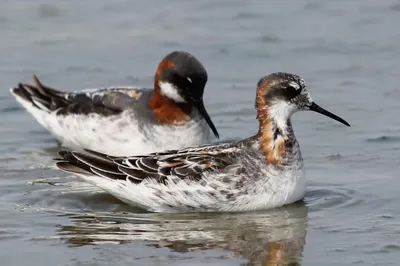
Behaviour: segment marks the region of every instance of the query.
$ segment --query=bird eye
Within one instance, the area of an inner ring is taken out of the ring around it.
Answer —
[[[187,80],[180,75],[174,72],[173,71],[170,75],[169,79],[171,83],[172,83],[179,87],[185,87],[187,82]]]
[[[290,98],[293,98],[297,96],[301,93],[302,89],[301,88],[297,83],[291,82],[290,82],[284,90],[285,90],[285,94]]]

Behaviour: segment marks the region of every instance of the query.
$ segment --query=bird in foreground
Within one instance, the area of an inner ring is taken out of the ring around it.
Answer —
[[[89,149],[113,155],[126,156],[151,153],[165,150],[182,148],[210,143],[214,138],[210,130],[219,139],[218,132],[204,106],[203,99],[203,93],[208,77],[205,68],[193,55],[182,51],[176,51],[167,55],[160,63],[155,74],[153,89],[141,89],[130,87],[120,87],[86,90],[75,92],[62,92],[43,85],[38,78],[34,76],[35,85],[21,84],[11,90],[17,101],[31,113],[41,125],[53,134],[65,147],[73,149]]]
[[[115,157],[91,151],[79,152],[62,151],[56,164],[58,168],[73,174],[113,195],[126,203],[155,212],[198,211],[251,211],[262,210],[278,207],[299,201],[304,197],[306,188],[306,179],[303,166],[303,161],[299,145],[295,137],[290,118],[296,111],[311,110],[350,126],[346,121],[317,105],[311,98],[303,79],[296,74],[278,72],[264,77],[258,83],[256,97],[257,117],[259,121],[258,134],[235,142],[160,152],[142,156]]]

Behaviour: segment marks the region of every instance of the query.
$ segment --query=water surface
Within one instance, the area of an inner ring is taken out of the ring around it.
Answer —
[[[399,193],[400,123],[398,117],[400,110],[399,74],[400,34],[397,26],[400,22],[400,2],[395,0],[379,1],[235,1],[194,1],[172,0],[162,4],[156,0],[140,1],[76,1],[20,0],[3,2],[0,11],[0,85],[0,171],[0,257],[3,265],[204,265],[273,265],[284,261],[293,265],[397,265],[400,254],[400,200]],[[143,213],[54,168],[52,160],[59,148],[55,140],[12,99],[8,89],[20,82],[31,82],[33,73],[37,73],[44,83],[57,88],[70,91],[84,87],[119,85],[150,86],[158,62],[165,54],[178,49],[189,51],[202,61],[209,73],[209,81],[205,93],[205,103],[224,140],[242,138],[256,133],[257,123],[254,107],[255,87],[259,78],[271,72],[282,71],[298,73],[307,81],[310,92],[317,103],[349,121],[352,127],[348,128],[317,114],[305,112],[294,115],[293,122],[303,153],[309,184],[304,202],[270,211],[252,213],[168,214]]]

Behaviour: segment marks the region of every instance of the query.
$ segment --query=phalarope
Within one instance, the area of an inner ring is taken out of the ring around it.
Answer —
[[[184,211],[247,211],[262,210],[289,204],[303,199],[306,188],[306,180],[300,148],[295,136],[290,119],[293,113],[304,110],[312,110],[350,126],[346,121],[322,108],[312,100],[303,79],[296,75],[288,73],[273,73],[261,79],[258,83],[256,97],[257,117],[259,121],[259,130],[257,134],[243,140],[229,143],[189,148],[156,153],[144,156],[114,157],[90,151],[82,152],[73,152],[63,151],[59,153],[61,157],[56,164],[58,168],[76,175],[127,203],[155,212]]]
[[[181,148],[209,143],[213,138],[210,128],[218,139],[218,132],[204,106],[203,99],[203,94],[207,79],[207,72],[201,63],[193,56],[186,52],[176,51],[167,55],[160,63],[157,69],[154,80],[154,90],[129,87],[117,87],[79,91],[70,93],[56,90],[43,85],[38,78],[34,76],[36,86],[21,84],[10,91],[16,98],[36,119],[41,125],[49,131],[66,147],[76,149],[86,148],[113,155],[124,156],[150,153],[164,150]]]

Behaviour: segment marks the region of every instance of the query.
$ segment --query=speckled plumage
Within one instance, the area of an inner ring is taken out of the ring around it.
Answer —
[[[268,209],[292,203],[301,199],[305,195],[306,181],[300,148],[294,134],[290,118],[293,113],[300,110],[308,110],[315,104],[307,92],[304,82],[291,83],[297,76],[285,73],[275,73],[266,77],[258,85],[256,106],[258,111],[259,131],[256,135],[236,142],[166,151],[141,156],[115,157],[90,151],[82,152],[61,152],[57,164],[60,169],[74,174],[88,182],[103,189],[126,203],[156,212],[191,211],[251,211]],[[319,107],[326,115],[335,116]],[[337,117],[335,119],[349,124]],[[284,90],[279,93],[273,90]]]

